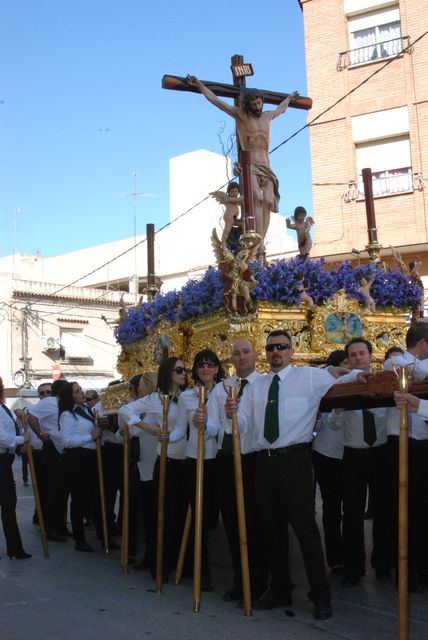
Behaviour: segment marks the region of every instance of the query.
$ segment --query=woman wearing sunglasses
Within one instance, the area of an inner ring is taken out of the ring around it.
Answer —
[[[224,373],[217,355],[209,349],[204,349],[195,355],[192,371],[192,378],[195,382],[195,386],[181,394],[179,399],[177,420],[175,429],[171,432],[169,442],[176,443],[184,440],[187,433],[187,441],[185,447],[185,461],[184,466],[188,500],[191,505],[193,515],[195,511],[196,470],[198,430],[195,415],[199,405],[199,388],[204,385],[206,402],[217,382],[224,378]],[[217,452],[217,442],[215,438],[209,436],[205,441],[203,508],[202,557],[202,580],[203,588],[207,590],[211,589],[207,547],[207,528],[213,508],[217,504],[215,470],[215,459]],[[190,529],[193,533],[194,526]]]
[[[158,390],[120,408],[119,413],[128,425],[132,433],[141,433],[141,430],[156,437],[160,436],[163,419],[162,393],[170,397],[168,416],[168,430],[173,431],[177,419],[178,401],[181,392],[185,389],[187,382],[186,370],[183,362],[180,358],[172,356],[162,360],[158,370]],[[163,564],[164,576],[162,581],[166,581],[170,573],[175,567],[178,555],[187,504],[185,496],[183,463],[185,446],[185,439],[178,442],[168,444],[165,499],[164,559]],[[154,515],[156,511],[159,478],[160,442],[157,449],[157,456],[153,472],[154,490]],[[155,562],[156,556],[155,551],[151,554],[150,560],[147,556],[135,569],[145,569],[150,567],[153,577],[155,573]]]

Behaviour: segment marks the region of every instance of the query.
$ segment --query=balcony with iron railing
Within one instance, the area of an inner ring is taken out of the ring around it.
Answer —
[[[413,172],[410,167],[398,169],[378,172],[372,172],[372,187],[373,197],[377,198],[409,193],[417,191],[423,191],[425,186],[425,181],[421,172]],[[350,181],[341,197],[348,203],[356,200],[361,201],[365,199],[363,182],[360,175],[357,181]]]
[[[337,65],[337,70],[341,71],[347,68],[371,63],[401,54],[406,50],[410,53],[411,49],[407,48],[410,46],[410,36],[400,36],[400,37],[385,41],[381,41],[361,47],[339,53]]]

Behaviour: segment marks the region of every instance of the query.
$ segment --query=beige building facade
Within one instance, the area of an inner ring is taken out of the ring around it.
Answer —
[[[309,122],[325,111],[310,128],[314,215],[316,222],[313,256],[350,257],[353,248],[361,250],[367,245],[367,227],[361,171],[365,166],[372,169],[374,199],[379,242],[385,247],[393,245],[410,259],[419,255],[424,263],[423,274],[428,273],[426,258],[428,247],[427,197],[428,153],[428,36],[420,38],[428,28],[428,3],[409,0],[301,0],[304,21],[308,92],[314,101]]]

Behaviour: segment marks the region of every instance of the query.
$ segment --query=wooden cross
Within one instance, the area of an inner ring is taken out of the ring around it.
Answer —
[[[246,85],[245,78],[253,73],[251,64],[245,63],[242,55],[236,55],[231,58],[231,67],[233,78],[233,85],[203,80],[203,84],[217,96],[233,98],[235,106],[239,106],[241,91]],[[249,154],[241,149],[238,136],[236,134],[238,154],[238,160],[242,167],[242,190],[244,197],[244,216],[245,230],[251,232],[255,230],[254,222],[253,201],[251,185],[250,162]],[[198,88],[188,84],[186,78],[178,76],[164,75],[162,81],[162,88],[180,91],[188,91],[196,93],[200,93]],[[260,89],[264,102],[269,104],[278,105],[287,98],[289,94]],[[288,105],[293,108],[308,110],[312,107],[312,101],[309,97],[298,96]]]

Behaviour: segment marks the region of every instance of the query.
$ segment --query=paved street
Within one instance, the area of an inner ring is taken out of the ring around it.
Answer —
[[[44,558],[37,529],[31,523],[33,504],[32,487],[23,487],[18,467],[15,463],[18,496],[18,518],[26,550],[34,555],[27,561],[9,560],[5,555],[4,537],[0,535],[0,576],[1,640],[21,640],[25,638],[67,640],[129,640],[144,638],[155,640],[193,640],[198,637],[231,640],[244,637],[248,640],[273,639],[326,640],[330,638],[345,640],[389,640],[397,638],[397,591],[392,585],[378,584],[370,571],[359,587],[343,589],[339,577],[331,576],[334,616],[331,620],[319,622],[312,618],[312,606],[305,596],[308,589],[297,544],[293,541],[292,573],[296,588],[293,597],[294,606],[286,611],[282,609],[255,613],[247,619],[233,603],[223,603],[220,596],[230,585],[231,578],[224,533],[221,527],[210,536],[210,547],[212,555],[214,592],[202,594],[201,612],[197,614],[192,612],[192,587],[190,581],[179,585],[165,584],[163,596],[155,594],[149,573],[132,571],[126,576],[120,569],[120,551],[114,551],[107,557],[102,554],[98,543],[96,553],[85,554],[76,552],[71,541],[64,543],[50,543],[50,558]],[[428,593],[411,595],[411,609],[410,640],[428,640]],[[95,545],[94,532],[90,529],[87,540]]]

